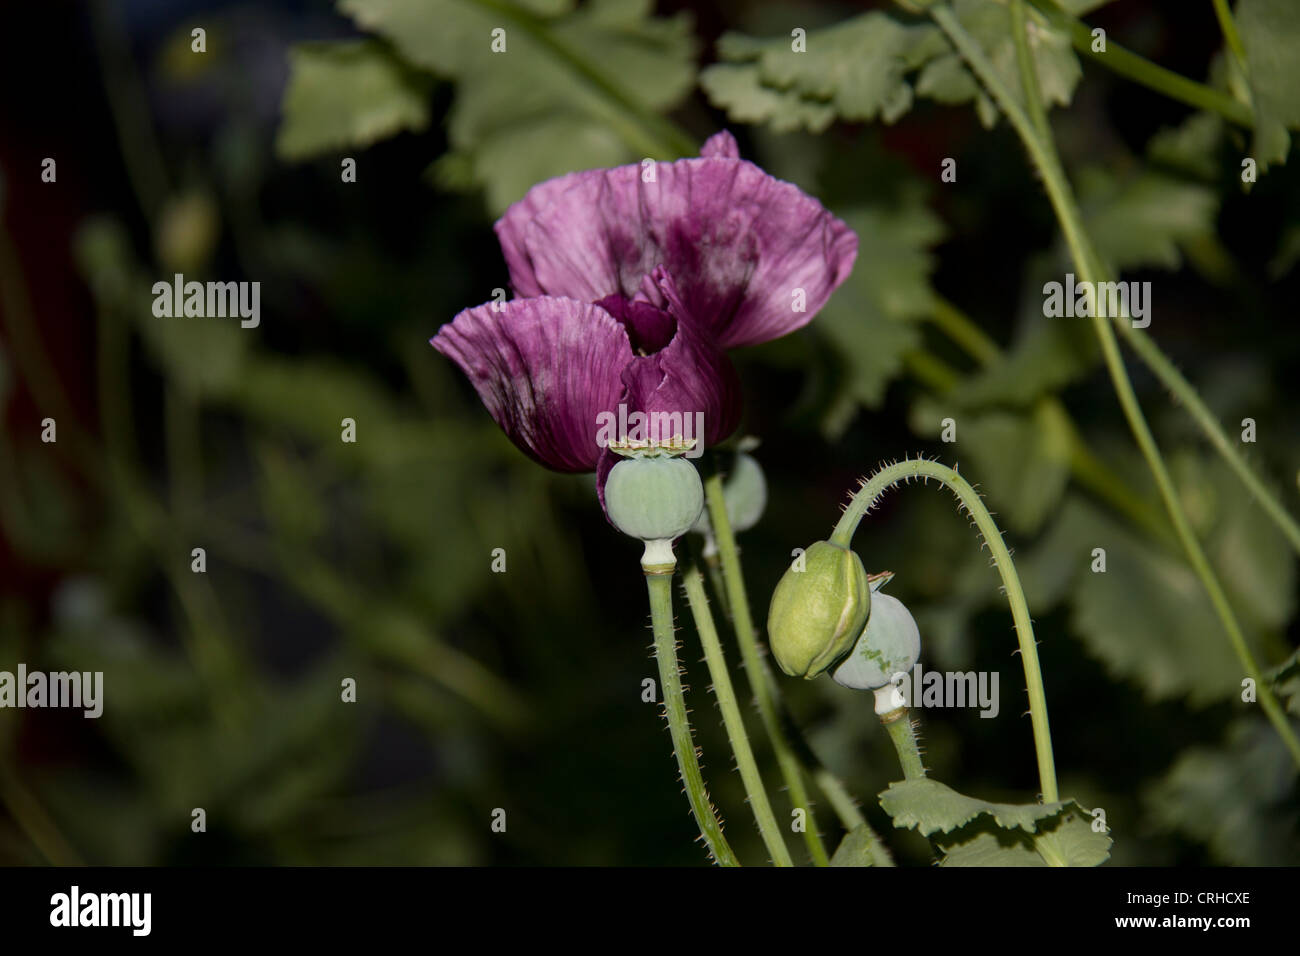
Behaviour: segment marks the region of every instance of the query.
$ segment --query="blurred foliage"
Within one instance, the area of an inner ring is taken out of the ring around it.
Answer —
[[[95,173],[60,158],[60,178],[80,199],[17,187],[6,145],[4,227],[0,235],[0,667],[104,670],[109,704],[97,722],[52,712],[0,711],[0,862],[83,859],[93,863],[702,863],[655,706],[640,702],[641,680],[653,673],[635,545],[614,535],[595,506],[591,479],[541,471],[501,436],[460,374],[425,344],[440,324],[507,283],[489,221],[536,181],[578,169],[682,155],[724,125],[740,136],[743,155],[819,197],[859,233],[856,270],[806,331],[737,355],[772,497],[767,515],[742,541],[758,619],[793,549],[825,536],[852,481],[883,458],[936,453],[979,486],[1015,548],[1039,638],[1065,803],[1030,807],[1037,783],[1010,620],[987,557],[947,496],[905,489],[866,521],[856,541],[869,570],[888,568],[922,628],[925,669],[1000,671],[1003,712],[919,711],[927,762],[947,787],[890,818],[895,756],[863,697],[825,681],[781,685],[814,750],[846,783],[902,863],[931,861],[936,829],[945,865],[1042,863],[1033,835],[1078,862],[1097,862],[1107,850],[1081,806],[1106,809],[1116,863],[1299,863],[1296,775],[1276,735],[1241,696],[1241,670],[1172,532],[1120,414],[1086,323],[1042,316],[1043,285],[1071,267],[1022,150],[940,32],[903,12],[802,4],[653,5],[646,0],[342,0],[335,16],[269,4],[211,11],[209,58],[195,67],[185,24],[158,11],[90,25],[83,86],[53,89],[14,122],[30,141],[68,137],[65,155],[98,154],[141,118],[156,131],[156,163],[140,137]],[[1255,105],[1255,131],[1156,97],[1075,54],[1065,33],[1034,12],[1035,64],[1089,229],[1110,266],[1154,287],[1154,335],[1230,429],[1253,417],[1260,437],[1248,455],[1297,511],[1295,401],[1300,341],[1290,321],[1300,289],[1300,174],[1284,163],[1297,116],[1299,13],[1281,0],[1236,3],[1249,75],[1226,58],[1210,6],[1074,0],[1061,6],[1104,25],[1115,39]],[[1193,523],[1289,713],[1299,718],[1295,554],[1157,386],[1134,371],[1138,388]],[[763,858],[689,632],[683,630],[690,699],[711,788],[741,859]],[[262,322],[155,319],[149,289],[173,276],[262,282]],[[1011,82],[1017,77],[1004,3],[958,0],[956,13]],[[824,801],[817,817],[840,863],[862,861],[862,833],[845,840]],[[1268,173],[1246,194],[1239,165],[1249,149]],[[26,37],[66,28],[31,9]],[[340,182],[342,157],[358,159],[357,182]],[[58,443],[40,441],[45,416],[58,418]],[[758,746],[765,779],[778,779],[770,750]],[[206,809],[208,833],[190,832],[193,808]],[[488,828],[495,807],[508,811],[506,834]],[[345,677],[357,680],[357,703],[339,701]],[[790,52],[794,28],[805,29],[808,54]],[[193,548],[206,549],[206,574],[191,572]],[[940,180],[942,159],[956,159],[957,182]]]

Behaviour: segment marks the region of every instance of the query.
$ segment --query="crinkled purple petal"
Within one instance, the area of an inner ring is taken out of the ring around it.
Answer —
[[[625,388],[619,374],[634,358],[624,325],[598,306],[570,299],[543,297],[483,305],[461,312],[430,341],[435,348],[455,361],[470,379],[489,412],[515,444],[540,463],[558,471],[581,472],[595,470],[601,450],[596,441],[600,413],[615,410]]]
[[[715,134],[707,140],[701,149],[700,154],[702,158],[714,158],[739,159],[739,149],[735,137],[728,131],[724,130]]]
[[[857,252],[857,238],[845,224],[792,184],[775,179],[753,164],[734,157],[734,138],[720,133],[708,142],[706,157],[657,164],[644,170],[640,165],[576,173],[540,184],[507,212],[496,227],[518,294],[551,294],[596,301],[615,293],[633,299],[646,275],[661,264],[670,271],[690,312],[725,349],[775,339],[807,324],[849,273]],[[654,182],[643,181],[652,170]]]
[[[670,341],[658,352],[634,357],[622,372],[622,379],[627,389],[625,400],[630,410],[670,416],[660,420],[682,425],[681,435],[700,441],[706,446],[714,445],[729,436],[739,424],[742,410],[740,383],[734,367],[724,352],[695,323],[674,288],[673,279],[662,269],[656,269],[646,290],[676,321],[676,329]],[[671,433],[648,436],[662,441],[674,437]],[[698,413],[702,415],[703,432],[698,431]]]

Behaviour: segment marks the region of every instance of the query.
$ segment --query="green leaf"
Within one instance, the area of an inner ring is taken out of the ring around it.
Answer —
[[[941,838],[937,841],[943,854],[938,865],[948,867],[1001,866],[1065,866],[1088,867],[1101,865],[1108,859],[1112,840],[1106,833],[1093,830],[1091,821],[1077,805],[1070,812],[1044,822],[1036,835],[996,828],[985,819],[976,822],[958,832],[958,839]]]
[[[1069,423],[1059,405],[1042,399],[1028,412],[1002,410],[956,415],[959,460],[971,466],[962,469],[964,475],[978,486],[1013,531],[1032,534],[1055,509],[1065,489],[1069,477],[1070,449]],[[916,433],[937,438],[947,407],[941,400],[920,400],[913,407],[909,416]]]
[[[922,835],[931,836],[942,852],[941,866],[1039,866],[1046,865],[1097,866],[1108,858],[1111,841],[1106,833],[1093,831],[1091,817],[1073,800],[1044,804],[1019,805],[988,802],[962,794],[930,778],[892,783],[879,800],[898,828],[916,828]]]
[[[749,124],[768,123],[774,132],[785,133],[804,128],[814,133],[821,133],[833,123],[836,116],[833,105],[804,97],[797,91],[776,89],[763,84],[759,70],[754,65],[721,63],[709,67],[701,73],[700,85],[714,105],[724,109],[732,121]]]
[[[1136,682],[1152,700],[1184,697],[1191,706],[1201,706],[1239,694],[1242,669],[1198,578],[1181,554],[1143,537],[1123,521],[1080,498],[1068,497],[1055,524],[1036,547],[1017,560],[1027,588],[1043,608],[1070,590],[1072,628],[1093,656],[1104,662],[1112,674]],[[1295,558],[1282,535],[1234,483],[1235,476],[1215,458],[1185,455],[1171,456],[1171,468],[1193,525],[1251,643],[1280,631],[1294,609]],[[1095,548],[1105,549],[1105,572],[1093,572]],[[1120,472],[1141,475],[1134,463]]]
[[[1245,51],[1250,91],[1255,117],[1255,133],[1251,150],[1261,172],[1274,163],[1285,163],[1291,143],[1288,129],[1300,128],[1300,98],[1295,94],[1300,87],[1300,59],[1295,55],[1300,46],[1300,6],[1290,0],[1239,0],[1235,12],[1235,18]]]
[[[1225,122],[1216,114],[1207,112],[1193,113],[1179,126],[1163,128],[1153,136],[1147,145],[1146,153],[1149,160],[1158,166],[1206,181],[1215,181],[1219,170],[1217,154],[1224,138]]]
[[[830,860],[830,865],[838,867],[866,867],[873,866],[874,862],[870,849],[872,844],[869,824],[862,823],[846,834]]]
[[[1123,182],[1101,168],[1082,171],[1078,178],[1080,199],[1086,226],[1100,254],[1116,272],[1145,267],[1176,269],[1181,265],[1180,246],[1199,239],[1214,238],[1219,201],[1216,192],[1207,186],[1183,181],[1163,174],[1145,171]]]
[[[452,151],[433,171],[442,185],[484,186],[490,208],[498,212],[517,199],[535,182],[580,169],[615,165],[645,157],[676,158],[665,154],[680,149],[680,139],[665,129],[657,114],[679,102],[693,88],[695,47],[688,14],[653,19],[649,0],[596,0],[577,9],[562,3],[513,3],[506,0],[343,0],[341,6],[359,25],[384,37],[414,66],[457,81],[457,97],[448,121]],[[494,30],[503,30],[504,51],[493,52]]]
[[[1030,310],[1029,319],[1013,344],[1000,358],[964,379],[946,396],[953,405],[964,408],[977,409],[998,405],[1025,407],[1034,403],[1041,397],[1085,378],[1095,366],[1099,351],[1089,320],[1045,317],[1041,314],[1042,286],[1031,286],[1026,293]]]
[[[935,262],[928,249],[942,238],[945,231],[941,221],[924,205],[924,192],[918,189],[904,189],[902,202],[896,206],[874,205],[850,209],[843,217],[859,236],[859,253],[853,272],[816,319],[815,327],[830,341],[842,357],[846,367],[845,394],[859,405],[876,408],[883,398],[886,386],[901,371],[904,355],[920,344],[920,333],[915,322],[929,313],[932,294],[928,278]]]
[[[1290,713],[1300,716],[1300,648],[1279,665],[1267,672],[1266,677]]]
[[[1007,4],[991,0],[957,0],[953,8],[957,18],[983,49],[993,67],[1010,90],[1021,100],[1019,69]],[[1029,46],[1041,95],[1045,106],[1068,105],[1083,74],[1068,35],[1051,24],[1034,20],[1029,31]],[[957,53],[949,48],[949,52],[926,65],[916,92],[945,104],[975,101],[981,121],[988,128],[995,124],[998,112]]]
[[[1073,801],[1024,805],[993,803],[964,795],[933,779],[923,778],[909,781],[893,782],[880,796],[881,805],[899,828],[914,828],[926,836],[939,832],[947,833],[964,826],[982,815],[988,815],[999,827],[1035,833],[1041,822],[1058,816],[1075,806]]]
[[[1180,832],[1205,843],[1216,860],[1229,865],[1295,865],[1300,862],[1300,839],[1296,833],[1293,804],[1296,793],[1296,775],[1282,740],[1261,715],[1239,717],[1230,724],[1222,745],[1195,747],[1184,752],[1162,779],[1143,794],[1143,801],[1152,819],[1163,829]]]
[[[769,121],[778,132],[792,130],[802,124],[815,133],[826,127],[834,116],[853,121],[880,119],[891,123],[909,110],[914,96],[904,75],[943,49],[944,43],[937,29],[929,25],[907,26],[880,12],[871,12],[825,29],[808,32],[805,51],[796,51],[790,35],[764,41],[734,33],[724,34],[718,42],[718,53],[723,62],[704,71],[700,83],[715,105],[725,109],[734,120],[753,123]]]
[[[365,146],[404,130],[419,131],[427,127],[429,120],[428,100],[432,84],[428,77],[402,63],[386,46],[373,40],[299,44],[289,51],[290,74],[283,102],[284,119],[277,133],[276,153],[285,160],[298,160],[350,146]]]

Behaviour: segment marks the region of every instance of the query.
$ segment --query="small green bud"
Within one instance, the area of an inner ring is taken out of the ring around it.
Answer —
[[[848,652],[867,621],[871,605],[870,587],[862,562],[852,550],[820,540],[810,546],[802,557],[802,571],[797,563],[786,572],[774,591],[768,617],[768,632],[771,651],[785,674],[811,679],[825,671]]]
[[[832,674],[832,679],[843,686],[861,690],[881,688],[891,683],[894,675],[909,673],[918,660],[921,646],[919,630],[913,618],[901,601],[878,591],[873,596],[870,615],[866,625],[849,655]]]
[[[699,517],[704,501],[702,482],[694,465],[684,458],[667,455],[628,457],[614,466],[607,479],[604,493],[606,511],[614,525],[625,534],[645,541],[672,540],[686,533]]]

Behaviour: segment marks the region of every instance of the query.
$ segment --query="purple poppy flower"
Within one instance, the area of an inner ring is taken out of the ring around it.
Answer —
[[[518,299],[465,309],[430,341],[464,370],[491,414],[515,444],[544,466],[565,472],[609,471],[611,454],[598,444],[598,422],[621,405],[632,411],[703,415],[705,446],[722,441],[738,426],[741,412],[738,379],[725,349],[773,340],[806,325],[848,274],[858,251],[856,235],[812,198],[739,158],[735,139],[724,131],[706,142],[700,158],[574,173],[536,185],[495,224]],[[803,311],[794,310],[801,289]]]

